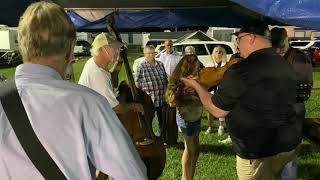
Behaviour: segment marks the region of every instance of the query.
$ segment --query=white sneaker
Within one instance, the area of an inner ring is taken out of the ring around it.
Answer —
[[[223,140],[219,140],[218,142],[222,144],[232,144],[232,141],[229,135],[227,138]]]
[[[224,130],[225,131],[223,126],[219,126],[218,131],[218,136],[220,136],[224,134]]]
[[[208,128],[205,133],[205,134],[209,134],[212,133],[212,129],[213,128],[209,127]]]

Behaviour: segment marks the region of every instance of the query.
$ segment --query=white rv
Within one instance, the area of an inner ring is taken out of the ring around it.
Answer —
[[[0,26],[0,65],[11,64],[17,63],[21,62],[21,58],[20,54],[18,50],[17,31],[17,30],[18,29],[5,26]]]

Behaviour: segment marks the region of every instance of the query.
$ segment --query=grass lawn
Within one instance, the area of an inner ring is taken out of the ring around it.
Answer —
[[[220,145],[217,140],[221,140],[227,137],[227,135],[220,137],[218,137],[216,132],[206,136],[204,133],[207,127],[206,113],[203,117],[200,136],[201,152],[197,165],[195,180],[237,180],[235,165],[235,156],[230,145]],[[315,180],[320,179],[320,148],[304,140],[300,148],[298,179],[305,180]],[[181,134],[179,136],[178,145],[167,147],[167,159],[166,166],[162,175],[159,179],[164,180],[176,180],[181,178],[181,160],[183,149],[183,140]],[[320,69],[316,68],[313,73],[314,77],[314,87],[316,89],[312,91],[312,95],[307,102],[307,117],[320,117]],[[72,66],[74,66],[75,79],[78,80],[87,58],[82,58]],[[8,78],[13,78],[14,74],[15,68],[8,68],[4,69],[0,69],[0,74],[2,74]],[[137,54],[129,53],[129,62],[132,64],[134,60],[142,54]],[[126,78],[124,71],[122,70],[120,74],[120,81]],[[214,124],[214,129],[218,129],[218,123],[217,120]]]

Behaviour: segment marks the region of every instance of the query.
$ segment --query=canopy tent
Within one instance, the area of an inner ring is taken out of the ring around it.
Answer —
[[[294,25],[299,27],[303,27],[309,29],[320,30],[320,0],[230,0],[238,4],[251,10],[284,23],[287,24]]]
[[[70,16],[74,21],[76,25],[79,29],[92,29],[105,27],[105,17],[96,21],[88,20],[88,17],[83,18],[79,15],[81,11],[90,10],[90,15],[95,16],[97,9],[108,12],[116,10],[116,27],[123,30],[134,30],[160,28],[168,29],[174,27],[197,27],[220,26],[238,27],[246,20],[252,18],[271,18],[286,24],[294,25],[307,28],[320,30],[320,0],[225,0],[185,0],[182,2],[178,0],[89,0],[52,0],[68,10]],[[1,3],[0,10],[0,24],[5,24],[11,26],[16,26],[20,16],[24,10],[28,5],[37,0],[6,0]],[[105,15],[109,13],[101,13]],[[77,13],[73,12],[75,9]]]
[[[243,22],[248,20],[252,18],[252,17],[233,11],[228,10],[228,8],[222,7],[216,8],[206,8],[184,9],[168,9],[146,10],[132,11],[134,10],[118,10],[96,21],[91,22],[82,17],[73,11],[69,11],[68,13],[74,23],[79,31],[95,31],[93,30],[101,31],[106,30],[106,24],[108,16],[113,15],[115,19],[115,25],[119,31],[156,31],[168,29],[205,29],[211,26],[226,27],[240,27]],[[268,23],[274,24],[275,22],[268,18],[265,18],[270,22]]]
[[[157,31],[167,29],[200,29],[204,30],[211,26],[224,27],[240,27],[242,23],[252,18],[256,19],[264,17],[258,13],[254,12],[228,0],[216,0],[214,1],[200,0],[196,2],[189,0],[187,0],[182,3],[178,1],[165,1],[161,0],[153,1],[137,0],[135,1],[123,1],[119,3],[112,1],[109,5],[102,6],[101,1],[95,1],[99,4],[92,3],[88,4],[85,1],[81,1],[76,8],[70,8],[74,6],[69,2],[61,1],[60,3],[69,10],[69,14],[79,31],[106,30],[106,24],[107,14],[96,21],[90,21],[86,24],[84,24],[83,20],[88,19],[95,19],[91,17],[93,16],[99,17],[95,14],[101,14],[101,9],[110,12],[110,9],[115,18],[116,26],[119,31]],[[269,18],[265,17],[263,18],[271,24],[275,24],[276,22]]]
[[[283,23],[308,28],[318,30],[320,30],[320,0],[240,0],[196,0],[198,1],[190,0],[186,0],[182,2],[178,0],[173,0],[169,1],[165,0],[123,0],[119,1],[115,0],[109,0],[108,3],[103,3],[106,1],[98,0],[89,1],[85,0],[79,0],[75,2],[71,1],[57,0],[54,1],[66,8],[79,9],[77,8],[92,9],[119,9],[156,9],[175,10],[177,17],[180,17],[179,9],[186,8],[191,15],[189,16],[184,13],[184,22],[189,22],[189,25],[194,26],[206,26],[210,23],[210,26],[226,26],[233,27],[238,26],[244,22],[242,21],[251,18],[255,18],[268,17],[274,19]],[[174,26],[174,22],[178,24],[177,27],[186,26],[185,23],[180,24],[173,20],[169,26]],[[199,20],[198,24],[194,24],[192,17]],[[203,19],[205,19],[205,23],[201,24]],[[222,9],[220,13],[218,9]],[[216,22],[220,20],[221,18],[221,22]],[[130,17],[126,20],[129,21]],[[230,15],[224,15],[230,13]]]

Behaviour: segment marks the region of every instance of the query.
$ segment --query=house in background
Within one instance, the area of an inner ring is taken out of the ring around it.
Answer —
[[[181,43],[188,43],[204,41],[217,41],[217,40],[209,36],[203,32],[201,31],[195,31],[193,32],[189,32],[184,35],[181,37],[173,41],[174,44]],[[158,52],[162,51],[164,48],[164,43],[162,43],[157,46],[155,50]],[[181,52],[183,51],[181,50],[180,50]]]
[[[320,32],[318,31],[307,29],[296,27],[294,29],[294,33],[292,37],[298,40],[298,39],[311,40],[316,40],[320,38]]]
[[[207,35],[201,31],[177,31],[175,32],[148,32],[136,33],[128,32],[120,33],[122,40],[128,45],[129,49],[134,49],[138,50],[138,49],[142,50],[146,45],[152,45],[156,47],[157,46],[164,43],[165,40],[170,39],[174,42],[180,39],[187,39],[192,40],[192,39],[196,40],[209,41],[215,40]]]
[[[147,45],[152,45],[155,47],[159,45],[164,43],[165,40],[170,39],[173,41],[175,41],[185,35],[189,33],[191,33],[191,31],[179,31],[175,32],[159,32],[143,33],[142,35],[143,37],[141,47],[143,48]]]
[[[225,41],[232,42],[234,37],[232,37],[232,33],[233,33],[239,30],[239,28],[235,28],[221,27],[209,27],[208,32],[207,30],[207,35],[211,37],[220,41]]]
[[[80,41],[86,41],[91,44],[92,43],[95,36],[93,33],[87,32],[77,32],[76,35],[77,40]]]
[[[131,47],[132,45],[132,47],[137,46],[141,46],[142,38],[142,33],[140,32],[122,32],[124,33],[120,33],[120,35],[122,39],[127,45]]]
[[[136,51],[140,51],[147,45],[154,45],[155,47],[165,42],[165,40],[170,39],[174,41],[174,42],[180,39],[188,39],[188,41],[194,40],[207,41],[216,41],[214,40],[222,41],[226,41],[233,42],[235,37],[231,35],[233,33],[239,30],[239,28],[217,27],[210,27],[205,34],[201,31],[184,31],[166,32],[168,31],[162,32],[124,32],[120,33],[122,40],[128,45],[129,49]],[[320,31],[308,30],[293,26],[282,26],[287,30],[289,38],[296,40],[309,39],[307,40],[314,39],[318,39],[320,36]],[[85,40],[91,43],[94,38],[98,33],[77,33],[77,39]],[[270,26],[271,28],[276,26]],[[196,32],[196,34],[192,34]]]
[[[270,26],[270,30],[271,29],[274,27],[282,27],[286,29],[288,36],[290,40],[315,40],[320,38],[320,31],[317,31],[294,26]]]

